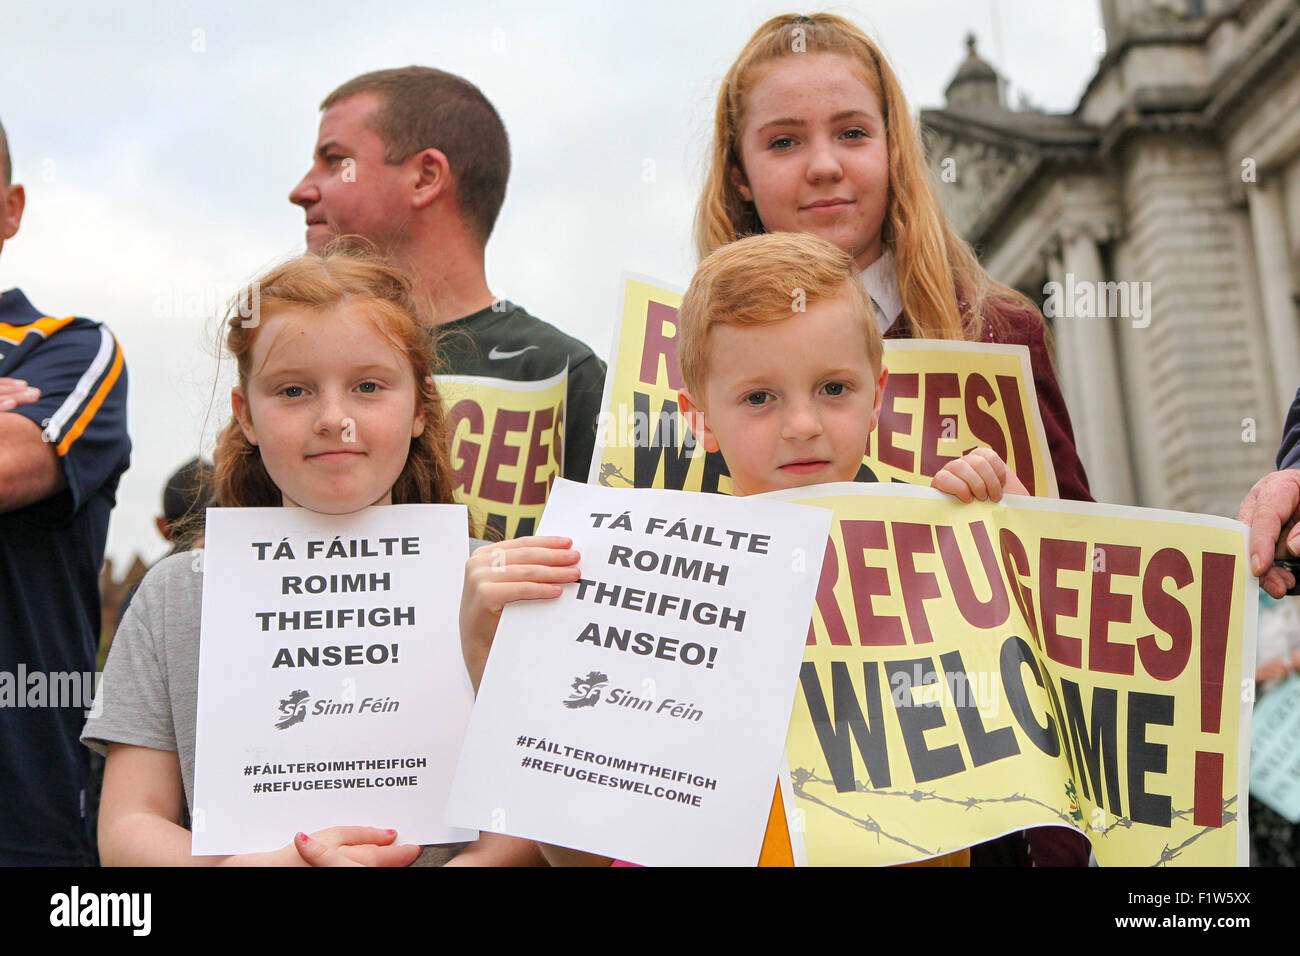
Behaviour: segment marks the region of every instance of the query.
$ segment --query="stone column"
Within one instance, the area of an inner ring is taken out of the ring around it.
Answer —
[[[1064,315],[1047,316],[1046,308],[1043,315],[1051,319],[1054,346],[1055,370],[1062,393],[1070,412],[1077,439],[1079,434],[1082,396],[1078,392],[1078,371],[1076,361],[1078,350],[1074,340],[1075,327],[1072,321]],[[1054,236],[1042,250],[1042,261],[1049,281],[1059,290],[1063,290],[1066,280],[1060,238]],[[1048,295],[1048,289],[1044,289],[1044,297]]]
[[[1279,413],[1284,416],[1300,384],[1300,325],[1293,302],[1287,247],[1284,206],[1279,181],[1271,176],[1244,187],[1248,202],[1260,288],[1260,299],[1263,307],[1274,378],[1275,399]]]
[[[1057,321],[1058,328],[1070,326],[1071,369],[1075,374],[1074,389],[1079,398],[1072,408],[1079,418],[1072,417],[1080,442],[1080,455],[1087,470],[1093,495],[1098,501],[1119,504],[1132,504],[1136,502],[1112,322],[1123,320],[1106,315],[1106,296],[1098,294],[1105,278],[1097,241],[1089,228],[1068,226],[1061,232],[1066,276],[1063,314]],[[1091,315],[1080,315],[1077,291],[1085,283],[1091,284],[1095,306]]]

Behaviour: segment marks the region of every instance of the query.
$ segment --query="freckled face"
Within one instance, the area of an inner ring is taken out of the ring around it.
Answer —
[[[738,496],[827,482],[854,480],[866,451],[867,439],[878,418],[886,371],[876,377],[871,367],[857,301],[844,295],[810,304],[805,312],[758,326],[717,325],[711,330],[707,344],[710,358],[701,395],[683,389],[681,405],[706,451],[722,451]]]
[[[878,96],[866,83],[854,61],[836,54],[799,54],[785,56],[762,68],[745,98],[745,110],[737,141],[742,167],[732,169],[732,178],[743,200],[752,202],[767,231],[805,232],[817,235],[849,253],[862,270],[881,255],[881,231],[889,201],[888,153],[885,124]]]
[[[373,504],[391,503],[391,490],[406,463],[412,439],[423,433],[424,419],[418,412],[415,376],[409,363],[366,317],[355,315],[356,305],[344,303],[321,310],[284,310],[264,319],[252,348],[251,373],[243,389],[232,392],[232,408],[250,442],[257,446],[269,475],[282,492],[285,504],[328,514],[349,514]]]

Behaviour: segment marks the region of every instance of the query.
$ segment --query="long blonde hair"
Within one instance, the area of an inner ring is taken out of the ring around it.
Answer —
[[[767,232],[752,203],[743,201],[731,177],[732,168],[742,169],[738,138],[744,120],[745,96],[758,70],[773,61],[799,52],[836,54],[852,59],[863,71],[865,81],[880,100],[887,135],[889,196],[880,238],[894,254],[902,306],[916,338],[975,340],[981,337],[986,321],[997,325],[996,310],[985,316],[985,301],[992,296],[1035,311],[1031,303],[1016,291],[992,279],[980,265],[969,245],[948,223],[935,196],[920,140],[895,74],[878,47],[856,26],[840,16],[824,13],[809,16],[785,15],[767,20],[750,39],[725,76],[718,95],[708,173],[696,214],[695,235],[697,254],[702,259],[721,246],[742,237]]]

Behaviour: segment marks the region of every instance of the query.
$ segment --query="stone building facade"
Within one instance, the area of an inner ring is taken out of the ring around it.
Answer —
[[[1284,417],[1300,379],[1300,0],[1101,0],[1105,51],[1075,110],[1065,115],[1008,107],[1001,79],[968,39],[969,53],[946,91],[946,106],[920,113],[933,172],[950,219],[977,250],[990,273],[1042,305],[1054,340],[1057,368],[1095,496],[1099,501],[1231,515],[1254,480],[1271,469]]]

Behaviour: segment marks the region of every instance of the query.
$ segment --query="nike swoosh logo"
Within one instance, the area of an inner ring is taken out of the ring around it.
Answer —
[[[536,345],[531,345],[515,351],[505,352],[498,350],[498,347],[493,347],[488,354],[488,358],[494,360],[501,360],[515,357],[524,353],[531,349],[536,349],[540,347]]]

